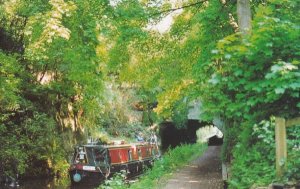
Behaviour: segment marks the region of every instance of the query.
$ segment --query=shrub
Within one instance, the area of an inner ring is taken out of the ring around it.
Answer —
[[[235,147],[233,151],[234,159],[232,163],[232,167],[231,171],[232,175],[229,182],[229,188],[249,188],[253,185],[260,186],[264,186],[276,181],[284,182],[285,183],[289,181],[295,181],[300,179],[300,174],[299,176],[300,168],[300,142],[299,138],[300,134],[300,127],[292,127],[287,129],[288,156],[287,161],[287,170],[282,180],[277,180],[275,173],[275,128],[274,117],[272,117],[271,120],[264,120],[259,123],[254,125],[250,134],[248,143],[244,142],[239,142]],[[243,132],[240,136],[244,137]],[[247,130],[245,128],[244,132]]]

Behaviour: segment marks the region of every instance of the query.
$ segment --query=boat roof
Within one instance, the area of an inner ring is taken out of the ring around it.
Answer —
[[[78,146],[90,147],[90,148],[94,147],[98,148],[96,147],[105,148],[115,148],[124,147],[139,146],[144,146],[150,144],[148,143],[143,143],[137,142],[139,143],[134,143],[118,144],[92,144],[94,143],[81,145]]]

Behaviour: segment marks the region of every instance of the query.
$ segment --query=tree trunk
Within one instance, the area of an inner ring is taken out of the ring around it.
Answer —
[[[239,31],[244,35],[248,34],[250,32],[251,28],[251,18],[250,1],[248,0],[237,0],[237,13],[238,19]]]

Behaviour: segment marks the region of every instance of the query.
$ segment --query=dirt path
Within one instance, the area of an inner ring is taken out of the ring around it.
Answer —
[[[200,157],[194,161],[187,165],[179,172],[174,174],[171,179],[168,180],[167,183],[163,189],[223,189],[221,166],[220,156],[221,146],[209,146],[206,152]]]

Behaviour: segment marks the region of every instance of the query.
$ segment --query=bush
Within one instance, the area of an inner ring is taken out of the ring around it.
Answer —
[[[118,173],[114,173],[116,174],[108,180],[106,180],[104,184],[99,187],[99,189],[120,189],[124,188],[124,180],[126,176],[126,172],[127,171],[123,170],[122,171]]]
[[[287,163],[287,170],[284,175],[283,180],[277,180],[275,173],[275,128],[274,117],[272,117],[270,121],[266,120],[261,121],[259,124],[255,124],[252,128],[252,131],[248,137],[248,143],[244,142],[239,142],[235,147],[233,151],[234,161],[233,159],[231,171],[232,175],[229,182],[229,188],[249,188],[253,185],[258,186],[264,186],[268,185],[273,182],[278,181],[285,183],[289,181],[295,181],[300,179],[299,175],[300,169],[300,146],[300,142],[299,138],[300,134],[300,128],[292,127],[287,129],[288,156]],[[244,133],[242,133],[240,137],[244,138]]]

